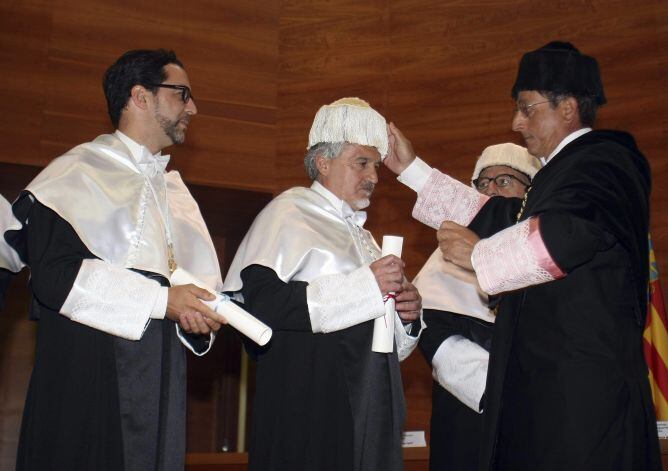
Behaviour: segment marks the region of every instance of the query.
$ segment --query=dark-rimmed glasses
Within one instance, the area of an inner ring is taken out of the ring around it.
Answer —
[[[527,183],[512,175],[508,174],[500,174],[493,177],[481,177],[476,179],[472,181],[477,190],[482,191],[486,190],[489,186],[490,182],[493,181],[497,187],[502,188],[506,187],[511,184],[512,180],[519,182],[522,186],[528,187],[531,183]]]
[[[183,103],[187,103],[191,99],[195,99],[189,87],[184,85],[160,84],[149,84],[148,87],[156,87],[173,89],[181,91],[181,98]]]

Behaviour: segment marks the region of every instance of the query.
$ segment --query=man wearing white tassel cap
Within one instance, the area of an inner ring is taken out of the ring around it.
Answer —
[[[481,290],[473,272],[445,260],[441,249],[437,248],[415,278],[414,283],[422,295],[425,322],[428,326],[420,341],[420,349],[432,368],[434,380],[432,391],[432,410],[430,432],[430,470],[476,469],[483,421],[481,401],[485,388],[495,313],[486,293]],[[522,198],[541,165],[540,160],[529,154],[526,148],[512,143],[504,143],[486,147],[476,162],[471,180],[472,186],[484,195],[510,198]],[[464,233],[465,228],[458,229]]]
[[[309,137],[305,166],[313,185],[309,188],[297,187],[280,194],[260,213],[242,242],[225,280],[224,289],[241,295],[248,310],[275,330],[270,344],[254,351],[257,361],[257,384],[253,410],[249,470],[315,470],[394,471],[402,469],[401,434],[405,412],[399,364],[415,347],[421,327],[419,294],[404,278],[402,260],[394,256],[383,257],[371,234],[362,228],[366,215],[362,210],[370,204],[370,197],[378,180],[377,169],[388,148],[385,119],[360,98],[346,98],[322,107],[317,113]],[[374,319],[385,314],[383,296],[396,291],[395,353],[376,353],[371,350]]]

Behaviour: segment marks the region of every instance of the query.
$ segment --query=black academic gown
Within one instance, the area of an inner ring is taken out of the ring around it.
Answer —
[[[430,448],[429,467],[430,471],[446,471],[455,470],[459,471],[476,470],[478,466],[478,459],[483,420],[482,415],[467,406],[434,380],[432,387],[432,410],[430,426]],[[425,309],[423,315],[424,320],[428,327],[422,334],[418,346],[430,366],[437,350],[446,339],[454,335],[460,335],[489,350],[494,325],[479,319],[451,312],[431,309]]]
[[[249,453],[249,471],[399,471],[403,469],[401,438],[405,408],[397,355],[371,352],[373,322],[366,322],[341,331],[324,334],[312,334],[306,297],[306,283],[298,281],[282,282],[272,269],[252,264],[241,272],[245,308],[274,329],[273,338],[264,348],[246,344],[257,361],[256,391],[253,407]]]
[[[612,131],[592,131],[570,142],[534,178],[523,217],[540,216],[540,234],[552,258],[567,275],[561,279],[505,294],[500,302],[493,339],[485,398],[485,424],[480,469],[529,470],[661,470],[656,425],[647,371],[642,352],[642,336],[646,306],[650,172],[648,165],[629,134]],[[493,198],[482,209],[474,221],[489,230],[488,235],[503,227],[519,208],[518,201]]]
[[[4,308],[5,294],[10,285],[15,273],[3,268],[0,268],[0,313]]]
[[[38,202],[33,205],[25,198],[14,210],[29,218],[25,236],[20,242],[28,255],[27,264],[31,267],[32,316],[38,323],[35,360],[23,414],[16,469],[22,471],[116,471],[183,470],[185,458],[186,361],[184,348],[176,336],[174,322],[151,320],[140,341],[125,340],[72,321],[58,312],[73,285],[83,258],[94,258],[67,222]],[[159,276],[145,273],[165,285],[167,281]],[[205,339],[197,338],[198,346],[204,348]]]

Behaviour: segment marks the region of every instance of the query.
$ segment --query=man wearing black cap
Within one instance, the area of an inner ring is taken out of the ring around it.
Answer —
[[[524,199],[485,198],[416,158],[410,143],[394,126],[390,126],[392,151],[384,163],[419,195],[412,215],[435,228],[442,224],[438,236],[445,258],[461,266],[474,269],[481,288],[489,294],[501,294],[484,403],[485,428],[479,469],[545,470],[552,469],[620,470],[661,469],[655,418],[642,350],[642,334],[646,304],[650,171],[632,136],[624,132],[591,130],[598,107],[606,102],[596,59],[582,54],[569,43],[553,42],[523,56],[512,94],[517,103],[512,128],[522,134],[529,152],[543,159],[545,167],[537,174]],[[471,243],[471,235],[446,220],[469,226],[482,238]],[[497,263],[513,259],[513,264]]]

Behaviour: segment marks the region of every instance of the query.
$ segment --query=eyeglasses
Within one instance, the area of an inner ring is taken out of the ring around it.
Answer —
[[[183,103],[187,103],[191,99],[195,99],[189,87],[184,85],[160,84],[149,84],[148,87],[156,87],[173,89],[181,91],[181,98]]]
[[[545,101],[538,102],[530,104],[518,103],[517,103],[515,108],[514,113],[520,112],[525,118],[530,118],[530,111],[533,107],[541,104],[550,103],[550,99]]]
[[[482,191],[486,190],[489,186],[490,182],[493,181],[497,187],[502,188],[509,186],[513,181],[516,181],[527,188],[531,183],[526,183],[514,176],[509,174],[500,174],[493,177],[481,177],[472,181],[477,190]]]

